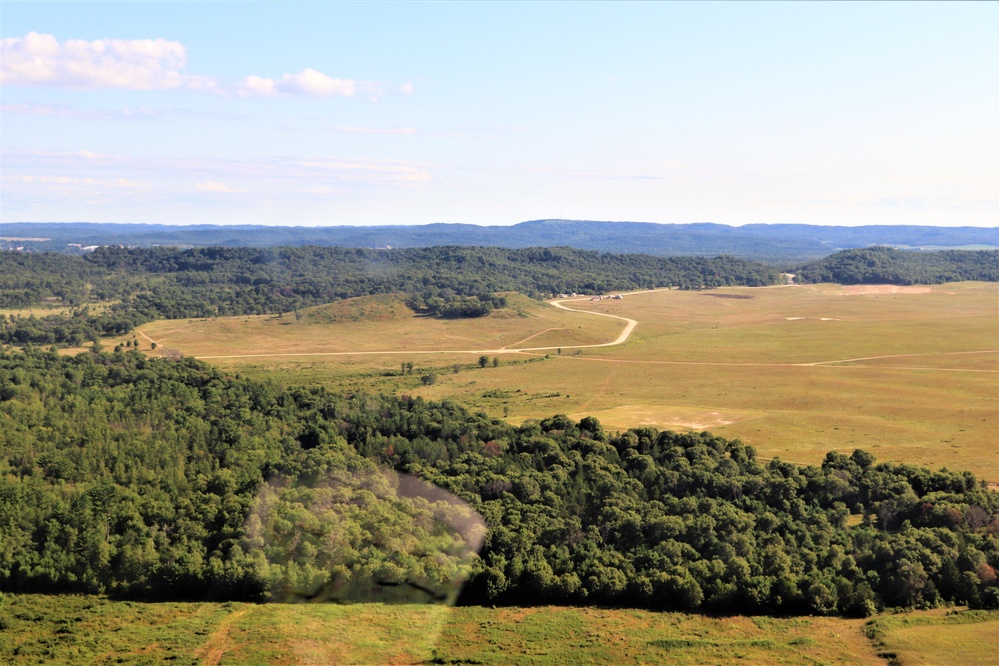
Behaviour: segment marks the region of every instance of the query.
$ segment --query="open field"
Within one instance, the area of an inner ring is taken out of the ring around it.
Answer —
[[[259,605],[235,603],[154,603],[121,602],[90,596],[7,595],[3,604],[4,631],[0,633],[0,660],[14,664],[134,664],[167,662],[178,664],[404,664],[433,663],[526,664],[694,664],[717,663],[782,664],[883,664],[864,632],[864,620],[813,617],[793,618],[745,617],[715,618],[677,613],[581,608],[498,608],[365,604]]]
[[[51,299],[51,302],[46,304],[25,307],[11,308],[0,308],[0,315],[26,317],[33,315],[39,318],[52,315],[69,313],[75,309],[72,306],[64,305],[60,299]],[[102,301],[100,302],[88,303],[86,307],[93,314],[100,314],[109,310],[117,302],[113,301]]]
[[[817,285],[777,288],[737,288],[706,291],[660,291],[629,295],[624,300],[570,300],[566,306],[638,320],[634,333],[620,346],[575,349],[616,339],[626,322],[563,311],[514,296],[511,309],[473,320],[431,320],[399,314],[366,319],[358,310],[375,308],[365,302],[333,323],[317,323],[307,310],[299,321],[293,315],[154,322],[141,328],[140,340],[153,339],[186,355],[202,356],[231,371],[288,382],[450,398],[515,423],[563,412],[577,419],[592,414],[611,430],[649,424],[658,428],[708,430],[753,444],[762,456],[817,464],[829,450],[868,449],[880,459],[970,470],[992,482],[999,479],[999,284],[959,283],[927,287]],[[475,361],[484,350],[499,358],[499,367],[477,368]],[[413,375],[400,375],[400,362],[413,361]],[[436,384],[424,387],[419,376],[433,371]],[[519,353],[497,351],[503,348],[553,348]]]
[[[398,299],[391,297],[368,297],[302,311],[300,320],[293,314],[219,318],[207,320],[167,320],[150,323],[140,328],[142,336],[184,353],[201,357],[306,354],[354,354],[389,351],[393,354],[429,351],[437,353],[458,350],[468,353],[522,346],[538,347],[548,344],[577,345],[598,344],[617,337],[623,327],[619,320],[564,311],[517,295],[510,295],[510,307],[481,318],[465,319],[439,319],[413,316]]]
[[[936,666],[944,664],[956,666],[995,663],[996,653],[999,648],[999,613],[982,611],[958,611],[942,608],[924,612],[882,616],[868,621],[865,631],[872,639],[879,653],[892,659],[900,666]]]

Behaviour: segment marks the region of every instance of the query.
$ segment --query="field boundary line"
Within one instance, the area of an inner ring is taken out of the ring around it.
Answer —
[[[699,366],[738,367],[814,368],[830,368],[864,370],[883,370],[887,369],[900,370],[911,370],[984,373],[999,374],[999,370],[959,368],[946,368],[903,366],[879,366],[865,365],[843,366],[829,365],[837,361],[806,363],[769,363],[735,362],[687,361],[663,361],[632,359],[600,358],[577,356],[559,356],[563,359],[581,361],[612,363],[621,363],[651,365],[676,365]]]
[[[559,330],[567,330],[563,327],[551,327],[528,336],[514,343],[512,343],[503,347],[505,349],[507,349],[513,345],[517,345],[522,344],[527,341],[538,336],[548,332]]]
[[[810,363],[807,365],[825,365],[837,363],[846,363],[860,361],[890,358],[933,356],[958,355],[974,354],[999,353],[999,350],[978,350],[974,351],[934,352],[898,354],[875,356],[828,361],[823,361]]]

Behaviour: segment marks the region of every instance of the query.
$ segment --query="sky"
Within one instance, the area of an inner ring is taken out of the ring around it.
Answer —
[[[0,11],[0,223],[72,221],[184,224],[351,225],[457,223],[500,225],[549,218],[675,223],[998,226],[999,211],[999,2],[727,3],[471,2],[383,3],[47,3],[2,1]]]

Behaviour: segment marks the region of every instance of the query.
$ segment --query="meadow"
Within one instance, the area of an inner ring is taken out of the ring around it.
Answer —
[[[690,291],[668,290],[631,294],[620,300],[569,299],[565,306],[639,321],[632,335],[620,346],[588,347],[616,339],[625,321],[566,311],[511,294],[509,308],[478,319],[450,320],[414,317],[397,298],[385,296],[362,298],[283,315],[152,322],[140,328],[137,336],[145,350],[156,339],[159,352],[192,355],[245,375],[288,383],[452,399],[513,423],[563,412],[575,419],[593,415],[610,431],[645,425],[660,429],[709,431],[753,445],[763,457],[818,464],[828,451],[870,450],[878,459],[970,471],[992,482],[999,482],[999,287],[991,283],[954,283],[920,287],[823,285]],[[476,362],[483,353],[498,362],[481,369]],[[406,361],[414,364],[412,373],[402,372]],[[432,385],[421,380],[429,373],[436,377]]]
[[[903,666],[930,664],[972,665],[990,663],[999,629],[999,612],[940,609],[879,616],[868,620],[816,617],[719,617],[622,609],[555,607],[521,608],[450,607],[438,605],[331,604],[157,603],[112,600],[98,596],[6,595],[0,603],[0,659],[10,664],[234,664],[660,664],[883,664],[887,661]]]
[[[673,613],[585,608],[497,608],[367,604],[363,605],[203,603],[139,603],[88,596],[8,595],[3,604],[5,629],[0,635],[0,659],[13,664],[140,664],[168,662],[178,664],[500,664],[655,664],[659,663],[884,664],[864,630],[864,621],[833,618],[711,617]]]

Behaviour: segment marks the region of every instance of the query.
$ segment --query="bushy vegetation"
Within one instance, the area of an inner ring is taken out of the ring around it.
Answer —
[[[81,591],[161,598],[255,599],[293,595],[339,598],[370,584],[417,589],[435,596],[451,581],[470,575],[462,600],[486,603],[583,603],[736,613],[809,613],[867,615],[882,607],[934,606],[948,601],[992,608],[999,603],[999,495],[983,489],[971,474],[878,463],[864,451],[828,455],[821,468],[759,461],[750,447],[704,433],[683,435],[644,427],[609,436],[592,417],[575,422],[561,415],[516,428],[445,402],[288,388],[230,376],[192,359],[150,360],[135,352],[65,356],[32,348],[0,353],[0,588],[11,591]],[[480,557],[469,566],[462,554],[470,537],[454,526],[470,520],[461,507],[428,494],[405,493],[378,469],[390,468],[423,480],[462,498],[484,518],[489,531]]]
[[[134,249],[103,247],[83,257],[69,255],[6,253],[0,265],[0,307],[18,307],[54,302],[75,307],[71,314],[34,318],[0,316],[0,343],[78,344],[80,339],[117,335],[149,320],[291,312],[296,309],[357,296],[391,293],[405,293],[411,307],[431,315],[451,317],[480,316],[503,304],[498,292],[518,292],[537,298],[564,292],[594,293],[650,287],[696,288],[739,285],[757,286],[777,283],[778,275],[774,268],[737,258],[662,258],[645,255],[616,255],[568,249],[518,249],[443,247],[385,251],[316,247],[262,249],[213,247],[183,251],[165,248]],[[89,302],[115,302],[107,314],[97,318],[81,308]]]
[[[887,247],[846,250],[798,268],[796,272],[800,281],[810,283],[871,284],[893,284],[897,285],[930,284],[971,280],[980,281],[999,281],[999,250],[916,252],[903,251]]]

